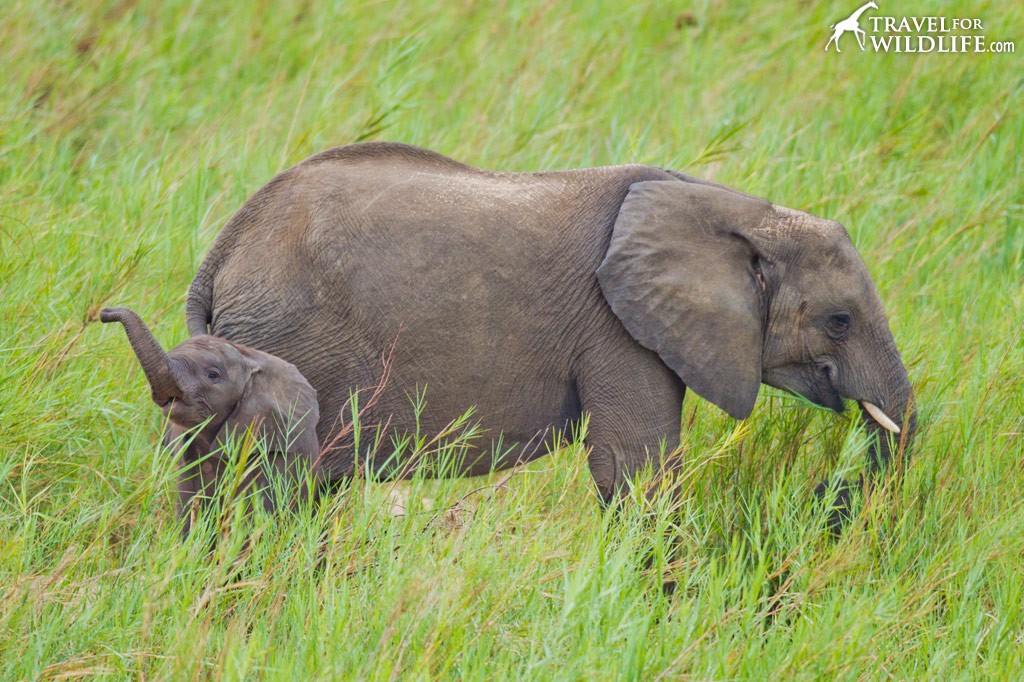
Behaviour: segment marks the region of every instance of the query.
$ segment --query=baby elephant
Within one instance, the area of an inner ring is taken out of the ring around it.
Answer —
[[[268,459],[253,469],[245,484],[260,487],[265,508],[271,511],[276,505],[270,479],[281,474],[303,495],[306,491],[298,482],[305,472],[315,470],[319,449],[315,428],[320,417],[315,391],[294,365],[273,355],[209,335],[195,336],[166,353],[136,313],[124,308],[104,308],[100,313],[101,322],[121,322],[151,387],[153,400],[168,418],[163,443],[180,457],[179,512],[184,518],[184,533],[190,529],[192,504],[211,500],[223,475],[233,475],[223,455],[224,444],[243,442],[249,429],[261,443]],[[196,434],[187,432],[206,423]]]

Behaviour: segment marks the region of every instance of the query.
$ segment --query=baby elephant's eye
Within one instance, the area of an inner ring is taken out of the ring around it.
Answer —
[[[827,321],[827,331],[830,337],[836,340],[840,340],[846,337],[849,331],[852,321],[850,313],[840,312],[830,316]]]
[[[221,375],[218,371],[214,370],[209,370],[207,374],[207,378],[212,381],[218,381]]]

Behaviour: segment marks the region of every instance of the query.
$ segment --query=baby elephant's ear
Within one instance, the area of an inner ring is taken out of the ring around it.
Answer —
[[[316,392],[295,366],[275,356],[250,348],[236,345],[252,373],[246,389],[223,427],[224,432],[233,432],[238,439],[252,425],[255,434],[263,439],[267,451],[307,456],[311,464],[319,453],[316,431],[319,415]]]
[[[640,182],[632,185],[620,209],[605,258],[596,273],[606,300],[632,337],[656,353],[693,390],[739,420],[748,417],[753,407],[761,381],[761,365],[765,312],[763,281],[758,279],[758,255],[752,236],[770,213],[770,203],[722,187],[679,180]]]

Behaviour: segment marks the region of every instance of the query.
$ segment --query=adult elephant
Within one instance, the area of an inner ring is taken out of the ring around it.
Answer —
[[[394,344],[390,378],[367,419],[406,431],[438,432],[471,406],[486,434],[451,474],[480,474],[544,454],[536,445],[549,429],[564,427],[589,412],[590,468],[603,500],[613,499],[630,475],[679,441],[681,403],[687,386],[738,420],[750,415],[761,382],[802,395],[839,412],[844,397],[860,401],[869,430],[891,430],[905,445],[914,432],[911,386],[871,278],[842,225],[778,206],[725,187],[655,167],[632,165],[541,173],[501,173],[477,169],[426,150],[401,144],[372,142],[330,149],[283,171],[250,198],[225,226],[200,268],[188,294],[187,319],[191,335],[209,333],[266,351],[295,364],[316,390],[320,401],[319,441],[330,444],[351,390],[378,382],[381,356]],[[351,475],[357,457],[349,447],[325,452],[322,469],[330,480]],[[383,448],[369,464],[380,475],[412,472]],[[425,391],[425,406],[417,419],[413,405],[417,391]],[[892,439],[883,439],[878,459],[889,459]],[[492,448],[499,434],[508,447]]]

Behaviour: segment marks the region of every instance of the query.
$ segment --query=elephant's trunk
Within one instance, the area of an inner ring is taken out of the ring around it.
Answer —
[[[884,407],[870,403],[861,402],[862,414],[869,433],[877,436],[877,444],[872,447],[870,462],[872,469],[882,469],[886,467],[894,455],[905,459],[909,456],[911,445],[916,434],[917,411],[914,402],[912,388],[904,368],[900,365],[894,372],[884,402]]]
[[[132,311],[124,308],[103,308],[99,316],[102,323],[121,322],[124,327],[130,343],[143,369],[152,390],[152,400],[162,407],[173,398],[182,398],[183,394],[172,372],[167,355],[138,315]]]

